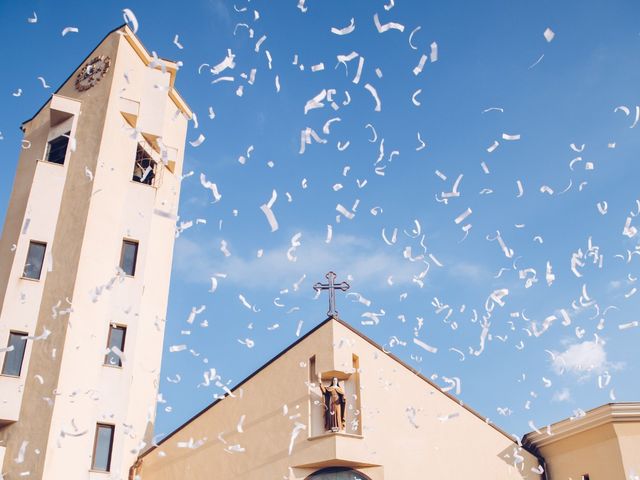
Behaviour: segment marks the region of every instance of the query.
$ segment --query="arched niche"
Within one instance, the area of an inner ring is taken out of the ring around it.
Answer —
[[[306,480],[370,480],[370,478],[362,473],[349,468],[339,467],[329,467],[315,472],[306,478]]]

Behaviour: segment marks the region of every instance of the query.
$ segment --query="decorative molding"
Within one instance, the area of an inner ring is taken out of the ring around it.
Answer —
[[[603,405],[587,412],[585,416],[573,419],[566,419],[557,423],[551,424],[551,436],[545,432],[538,433],[536,432],[531,432],[525,435],[523,443],[532,445],[538,448],[548,445],[606,424],[634,422],[640,423],[640,402],[631,402],[629,403],[612,403]]]

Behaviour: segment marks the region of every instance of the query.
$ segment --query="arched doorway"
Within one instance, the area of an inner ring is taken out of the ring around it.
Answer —
[[[332,467],[330,468],[326,468],[316,472],[309,476],[306,480],[371,480],[367,476],[353,469],[340,467]]]

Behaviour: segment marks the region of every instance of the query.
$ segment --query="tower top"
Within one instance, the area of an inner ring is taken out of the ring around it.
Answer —
[[[122,35],[127,41],[145,65],[146,66],[166,72],[170,74],[168,96],[176,106],[188,119],[192,119],[193,113],[191,109],[178,92],[175,87],[175,82],[176,74],[180,67],[180,63],[174,61],[159,57],[154,52],[150,54],[137,36],[126,23],[117,27],[105,35],[102,39],[83,60],[79,65],[60,85],[55,91],[54,95],[59,93],[62,88],[75,76],[77,71],[86,63],[95,57],[95,54],[99,47],[112,35]],[[24,131],[26,125],[34,119],[52,99],[48,99],[34,114],[32,117],[22,123],[20,128]]]

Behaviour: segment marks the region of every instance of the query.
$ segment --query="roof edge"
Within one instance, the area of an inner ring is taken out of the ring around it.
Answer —
[[[417,376],[431,386],[479,419],[505,437],[512,443],[520,445],[520,443],[515,440],[514,436],[509,434],[483,416],[450,393],[443,391],[441,387],[423,375],[418,371],[393,354],[387,351],[377,343],[362,333],[340,318],[330,316],[316,326],[311,330],[277,354],[233,387],[230,391],[234,392],[252,378],[329,322],[333,320],[345,327],[352,332]],[[139,459],[143,458],[154,450],[221,401],[227,398],[226,396],[211,403],[191,417],[161,440],[139,455]],[[536,454],[523,444],[523,448],[536,457]]]
[[[232,393],[244,385],[248,381],[296,346],[302,342],[308,337],[332,320],[335,320],[334,317],[328,317],[304,335],[277,354],[230,389]],[[221,401],[227,398],[227,394],[225,396],[214,401],[205,407],[197,413],[188,419],[178,427],[171,432],[161,440],[139,455],[138,459],[141,459],[161,445],[166,441],[217,404]]]
[[[341,319],[337,318],[335,320],[385,354],[437,390],[475,416],[504,436],[515,444],[520,444],[515,441],[515,436],[508,433],[493,423],[488,418],[483,416],[474,409],[466,405],[466,404],[449,392],[443,391],[441,387],[412,367],[395,355],[387,351],[381,346],[371,339]],[[535,453],[527,449],[531,454],[535,455]]]
[[[620,402],[618,403],[608,403],[594,408],[588,411],[584,416],[575,419],[570,418],[551,424],[550,423],[551,435],[544,432],[530,432],[525,435],[524,442],[535,447],[536,449],[567,438],[574,435],[579,434],[606,424],[632,422],[640,422],[640,402]]]

